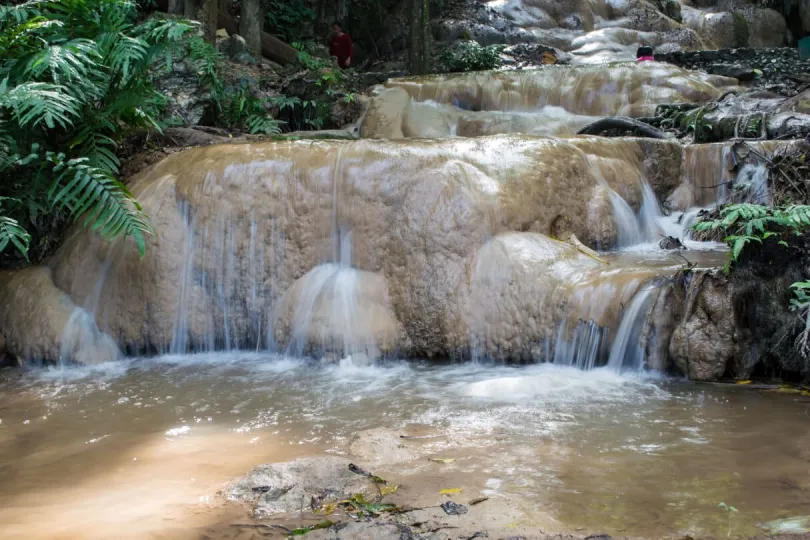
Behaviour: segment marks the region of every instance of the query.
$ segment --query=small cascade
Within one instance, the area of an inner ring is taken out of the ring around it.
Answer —
[[[745,199],[752,203],[767,205],[771,204],[771,197],[768,185],[769,171],[764,163],[759,163],[755,164],[747,163],[740,170],[734,183],[736,187],[744,189],[746,193]]]
[[[617,247],[621,249],[641,243],[644,238],[642,230],[638,218],[629,205],[618,193],[610,188],[609,195],[615,218],[618,231],[618,238]]]
[[[567,326],[564,322],[559,329],[556,341],[553,360],[555,364],[570,366],[583,370],[589,370],[596,367],[604,342],[607,333],[605,328],[601,327],[593,321],[578,320],[570,336],[567,340],[566,335]]]
[[[371,343],[363,343],[361,325],[358,319],[358,290],[359,272],[351,266],[351,233],[339,228],[333,244],[334,254],[338,262],[325,263],[315,267],[300,280],[300,291],[291,322],[290,338],[286,350],[287,354],[300,357],[308,353],[336,353],[345,357],[374,359],[378,354]]]
[[[645,358],[644,347],[640,340],[642,330],[646,320],[646,316],[655,287],[645,286],[636,293],[622,318],[611,347],[607,366],[611,369],[618,371],[628,370],[633,371],[641,371],[645,365]]]
[[[120,352],[114,340],[108,335],[100,331],[91,313],[84,309],[78,307],[73,310],[63,331],[60,343],[60,365],[75,364],[90,365],[117,360],[120,356]]]

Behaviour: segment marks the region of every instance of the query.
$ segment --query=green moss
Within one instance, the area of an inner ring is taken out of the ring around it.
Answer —
[[[735,47],[747,47],[749,44],[749,31],[748,22],[742,14],[736,12],[733,13],[734,23],[734,29]]]

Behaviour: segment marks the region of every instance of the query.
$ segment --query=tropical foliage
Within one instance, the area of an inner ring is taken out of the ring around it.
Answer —
[[[496,68],[501,65],[500,53],[503,47],[498,45],[482,46],[474,41],[465,41],[457,44],[444,52],[440,59],[446,70],[452,72],[465,72],[472,71],[491,70]]]
[[[780,244],[787,246],[787,240],[790,235],[796,235],[810,229],[810,205],[791,205],[780,207],[772,207],[756,204],[742,203],[728,205],[720,210],[720,219],[701,221],[694,226],[697,231],[722,231],[727,235],[724,239],[732,250],[731,253],[732,261],[737,261],[744,247],[751,242],[761,244],[766,238],[777,237]]]
[[[11,244],[26,257],[31,238],[25,228],[43,213],[60,213],[72,221],[84,217],[84,223],[107,239],[123,234],[133,238],[142,254],[145,248],[145,235],[152,233],[149,222],[127,188],[116,179],[120,165],[115,150],[124,133],[135,128],[158,128],[158,118],[165,99],[152,88],[149,67],[194,28],[190,22],[154,18],[137,24],[135,3],[124,0],[32,0],[18,5],[0,7],[0,195],[0,251]]]

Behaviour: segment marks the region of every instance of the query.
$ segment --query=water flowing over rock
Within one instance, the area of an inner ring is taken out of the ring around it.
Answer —
[[[75,231],[51,263],[56,284],[81,303],[96,294],[98,322],[127,349],[136,351],[289,346],[300,353],[312,347],[350,353],[352,348],[406,351],[415,354],[444,354],[466,348],[472,329],[464,314],[466,284],[477,280],[475,254],[489,239],[506,246],[504,261],[526,254],[538,262],[565,257],[577,268],[589,268],[594,262],[571,247],[545,239],[556,216],[567,215],[577,238],[592,246],[616,244],[600,224],[615,219],[604,205],[596,216],[592,200],[601,189],[620,194],[631,208],[640,208],[645,167],[640,142],[573,140],[516,137],[499,137],[449,141],[415,142],[294,142],[208,147],[172,156],[136,178],[132,185],[158,230],[143,260],[121,240],[110,245],[83,231]],[[548,335],[550,321],[537,325],[532,333],[503,320],[492,324],[512,328],[499,337],[503,348],[515,334],[527,343]],[[571,278],[535,264],[530,269],[536,280]],[[529,299],[519,284],[505,293],[514,298]],[[662,149],[680,150],[675,143],[660,142]]]
[[[736,80],[650,62],[609,66],[548,67],[534,71],[488,72],[390,80],[371,97],[358,140],[306,140],[214,145],[173,154],[133,177],[129,184],[156,229],[141,259],[126,238],[109,243],[76,227],[45,267],[5,273],[0,280],[0,324],[11,355],[50,362],[94,363],[117,358],[119,348],[129,354],[223,350],[268,350],[364,365],[392,356],[443,357],[520,362],[553,362],[587,369],[606,364],[613,370],[675,367],[694,379],[714,379],[731,371],[750,372],[751,359],[739,359],[746,335],[737,332],[729,290],[705,275],[688,282],[677,272],[686,261],[718,266],[723,255],[693,241],[688,229],[701,209],[724,201],[733,193],[756,191],[767,198],[767,171],[763,162],[740,165],[739,146],[729,143],[684,146],[675,140],[573,136],[584,125],[607,115],[648,116],[661,104],[706,102],[736,88]],[[690,259],[660,246],[662,237],[690,249]],[[790,143],[757,141],[748,147],[760,153]],[[38,293],[20,297],[21,283]],[[29,306],[24,317],[15,314],[21,306]]]
[[[642,64],[623,64],[607,67],[588,66],[576,68],[552,66],[530,71],[472,73],[391,80],[373,96],[361,128],[362,137],[369,138],[476,136],[506,133],[528,133],[542,135],[570,135],[602,116],[620,115],[636,117],[653,115],[657,104],[703,102],[717,98],[727,89],[736,86],[736,80],[723,77],[690,72],[670,65],[649,62]]]
[[[0,279],[4,285],[0,289],[0,300],[4,308],[0,314],[0,326],[3,330],[6,348],[21,359],[42,360],[53,362],[73,362],[83,364],[91,364],[118,359],[119,352],[115,342],[107,335],[99,331],[92,314],[74,304],[70,297],[54,285],[50,269],[43,267],[33,267],[25,269],[4,272]]]
[[[520,136],[502,136],[459,140],[398,142],[374,141],[307,141],[214,146],[175,154],[137,176],[131,184],[158,231],[141,260],[125,239],[111,244],[77,228],[49,264],[55,285],[94,315],[101,329],[129,352],[280,348],[295,354],[354,356],[362,363],[395,351],[411,355],[480,354],[503,359],[550,360],[558,326],[574,311],[570,296],[601,265],[588,254],[549,238],[555,220],[564,215],[574,238],[600,250],[617,244],[623,230],[642,230],[641,208],[647,179],[665,197],[680,181],[680,169],[653,171],[645,152],[680,162],[681,147],[675,142],[584,138],[565,140]],[[8,344],[19,355],[44,339],[29,332],[30,344],[22,335]],[[59,357],[55,345],[35,352],[51,362]],[[67,310],[51,332],[58,337],[72,312]],[[627,212],[616,214],[616,200]]]

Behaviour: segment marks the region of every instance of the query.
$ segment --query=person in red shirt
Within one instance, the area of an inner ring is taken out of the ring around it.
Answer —
[[[344,68],[350,67],[352,58],[354,55],[354,49],[353,42],[350,36],[344,32],[340,23],[336,22],[332,24],[332,35],[330,43],[329,52],[330,56],[336,57],[339,67]]]

